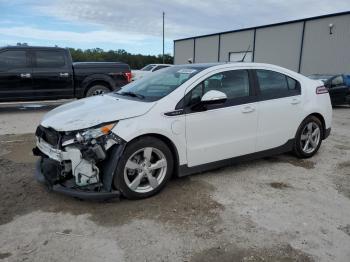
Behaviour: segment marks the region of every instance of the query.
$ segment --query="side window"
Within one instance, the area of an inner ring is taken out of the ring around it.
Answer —
[[[268,70],[256,70],[256,73],[259,84],[261,96],[267,99],[279,98],[294,95],[300,94],[300,86],[299,82],[283,74],[276,72]]]
[[[27,63],[26,52],[22,50],[8,50],[10,51],[5,51],[0,53],[0,70],[7,70],[21,68],[25,68],[27,67]]]
[[[338,75],[340,76],[336,76],[333,80],[332,78],[331,85],[333,87],[335,87],[344,85],[344,83],[342,75]]]
[[[216,90],[225,93],[227,97],[227,102],[237,99],[245,97],[249,97],[250,91],[249,79],[249,75],[247,70],[233,70],[216,74],[208,78],[199,84],[194,88],[186,95],[185,102],[186,105],[189,106],[199,103],[203,95],[209,91]]]
[[[297,81],[287,76],[286,76],[288,84],[288,89],[291,90],[295,90],[299,89],[299,85]]]
[[[40,68],[57,68],[64,67],[65,65],[65,57],[63,53],[58,51],[36,51],[36,66]]]

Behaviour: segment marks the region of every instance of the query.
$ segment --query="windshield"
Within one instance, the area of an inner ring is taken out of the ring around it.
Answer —
[[[156,66],[154,65],[148,65],[144,67],[140,70],[143,71],[150,71]]]
[[[141,79],[135,81],[125,86],[115,94],[126,96],[145,101],[150,102],[156,101],[164,97],[173,91],[177,88],[182,84],[204,69],[204,67],[174,66],[156,72],[149,75]]]

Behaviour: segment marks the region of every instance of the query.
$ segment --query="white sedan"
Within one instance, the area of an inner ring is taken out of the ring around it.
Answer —
[[[161,69],[167,68],[173,66],[170,64],[150,64],[146,66],[139,70],[132,70],[132,81],[134,81],[140,79],[149,74],[153,72],[155,72]]]
[[[305,158],[313,156],[319,149],[323,140],[327,138],[331,131],[332,109],[329,95],[326,88],[318,81],[312,80],[295,72],[274,65],[251,63],[228,63],[226,64],[200,64],[178,65],[162,70],[140,80],[127,85],[120,91],[80,100],[56,108],[45,116],[37,130],[37,147],[33,152],[40,157],[38,164],[37,176],[54,190],[83,198],[107,197],[120,194],[130,199],[144,198],[155,194],[163,188],[172,176],[182,176],[239,162],[291,151],[298,157]]]

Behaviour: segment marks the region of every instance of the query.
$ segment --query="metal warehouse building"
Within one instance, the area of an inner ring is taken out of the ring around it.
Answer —
[[[174,40],[174,64],[186,64],[190,58],[194,63],[238,61],[242,59],[249,46],[249,51],[245,57],[245,61],[249,61],[276,64],[307,75],[312,74],[327,74],[350,73],[350,12],[345,12],[280,23],[224,32],[213,34]]]

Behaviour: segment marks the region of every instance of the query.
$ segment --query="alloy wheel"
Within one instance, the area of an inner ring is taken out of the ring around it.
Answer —
[[[300,142],[302,151],[307,154],[313,153],[318,147],[321,140],[321,132],[320,128],[318,124],[314,122],[309,122],[303,129],[302,133],[301,134]]]
[[[139,193],[147,193],[157,188],[163,181],[166,175],[167,169],[167,161],[165,155],[159,150],[155,148],[151,147],[147,147],[139,150],[130,156],[125,165],[124,170],[124,179],[127,186],[133,191]]]

